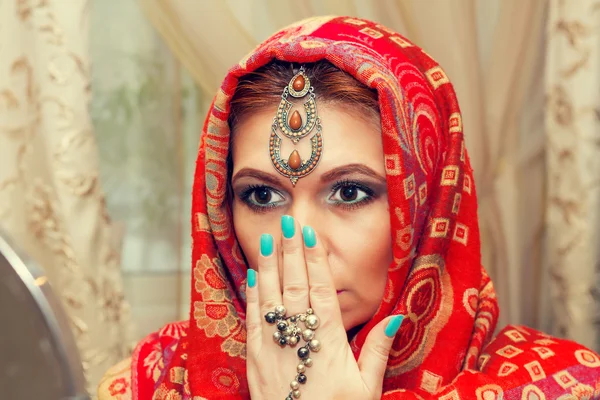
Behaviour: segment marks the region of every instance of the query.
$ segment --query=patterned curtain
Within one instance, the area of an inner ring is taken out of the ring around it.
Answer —
[[[552,270],[552,283],[557,331],[562,336],[569,337],[596,350],[600,349],[600,23],[600,0],[581,0],[577,1],[551,0],[548,24],[548,46],[546,82],[548,105],[546,120],[547,150],[547,190],[548,204],[546,217],[547,225],[547,258]]]
[[[12,237],[13,241],[31,255],[47,273],[50,283],[61,296],[69,316],[81,355],[90,393],[95,392],[96,383],[108,367],[129,353],[130,340],[128,307],[124,299],[120,271],[121,236],[118,227],[109,219],[100,182],[96,141],[88,113],[90,94],[90,62],[88,54],[89,9],[86,1],[46,0],[1,0],[0,8],[0,227]]]

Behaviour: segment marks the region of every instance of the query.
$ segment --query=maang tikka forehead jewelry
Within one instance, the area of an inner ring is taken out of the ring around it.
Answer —
[[[283,91],[277,113],[274,119],[270,139],[270,157],[275,168],[283,175],[289,178],[294,186],[299,178],[306,176],[314,170],[321,158],[323,145],[321,124],[317,112],[314,89],[302,65],[299,71],[289,82]],[[316,131],[311,140],[311,154],[308,160],[303,161],[298,151],[294,149],[285,160],[281,158],[281,147],[282,139],[279,135],[278,131],[295,145],[303,138]],[[305,112],[305,120],[296,109],[289,115],[294,105],[288,100],[288,95],[298,99],[308,96],[308,100],[303,104]]]

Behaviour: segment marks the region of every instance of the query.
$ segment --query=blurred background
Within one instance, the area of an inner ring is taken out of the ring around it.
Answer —
[[[523,324],[600,349],[600,0],[63,0],[0,0],[0,227],[45,269],[50,281],[62,299],[76,339],[91,393],[107,368],[128,355],[134,343],[166,322],[187,318],[190,281],[190,195],[195,158],[204,115],[227,69],[278,29],[307,16],[336,14],[372,19],[412,39],[444,67],[456,89],[462,109],[465,132],[478,188],[483,260],[494,281],[501,306],[501,324]]]

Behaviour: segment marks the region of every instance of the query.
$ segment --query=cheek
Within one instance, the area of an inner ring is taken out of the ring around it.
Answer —
[[[377,299],[381,298],[387,277],[387,272],[393,257],[389,221],[386,213],[382,220],[373,218],[368,223],[361,226],[359,231],[354,232],[352,239],[346,238],[346,243],[345,247],[350,250],[345,258],[347,264],[355,266],[350,269],[353,282],[360,282],[361,286],[369,287],[377,290],[362,291],[366,296],[373,297]]]
[[[335,249],[331,256],[337,260],[338,267],[336,273],[344,275],[343,280],[354,285],[363,284],[367,287],[382,287],[381,293],[373,293],[377,296],[381,297],[387,276],[387,270],[393,258],[389,216],[387,209],[387,204],[382,204],[361,216],[360,220],[346,221],[340,221],[337,230],[337,235],[331,239]],[[373,291],[364,291],[370,293]]]
[[[356,302],[351,308],[362,318],[369,318],[379,305],[384,293],[389,265],[393,261],[391,230],[386,202],[363,214],[359,220],[347,221],[340,221],[337,230],[338,234],[332,240],[334,251],[330,256],[336,267],[334,273],[337,277],[336,281],[353,292],[353,297]]]

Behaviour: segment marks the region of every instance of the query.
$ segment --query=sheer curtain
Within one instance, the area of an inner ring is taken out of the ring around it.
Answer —
[[[522,323],[550,330],[551,314],[544,306],[549,298],[541,277],[547,276],[547,268],[542,261],[544,218],[544,150],[542,77],[544,52],[543,38],[546,3],[542,1],[494,0],[439,2],[377,0],[366,2],[358,0],[296,1],[292,3],[266,0],[251,2],[232,0],[220,2],[195,2],[183,0],[140,0],[148,18],[180,61],[190,72],[207,97],[213,95],[226,71],[254,46],[279,28],[305,17],[328,14],[351,15],[375,20],[406,35],[422,46],[444,66],[455,85],[464,114],[464,124],[480,194],[480,214],[483,236],[483,259],[495,281],[502,309],[501,323]]]
[[[135,338],[139,339],[169,322],[187,317],[187,301],[189,289],[186,283],[191,255],[189,221],[193,170],[204,114],[201,92],[143,15],[137,2],[116,0],[92,0],[91,28],[92,92],[91,115],[99,147],[101,177],[107,193],[107,204],[110,214],[123,228],[122,270],[126,293],[132,307],[132,316],[135,323]],[[179,299],[187,299],[182,305]]]
[[[560,335],[570,337],[595,349],[600,349],[600,24],[600,1],[584,0],[576,2],[551,0],[548,24],[548,47],[546,85],[548,100],[548,110],[546,119],[547,153],[548,162],[547,181],[548,261],[551,268],[557,319],[557,328]]]
[[[119,227],[107,215],[103,190],[100,184],[96,141],[88,113],[90,73],[89,44],[88,40],[89,16],[88,2],[82,1],[15,1],[2,0],[0,7],[0,226],[18,246],[30,254],[47,273],[49,283],[60,296],[67,311],[81,355],[90,393],[95,392],[96,383],[109,366],[128,355],[131,342],[129,312],[123,293],[120,271],[121,236]]]

